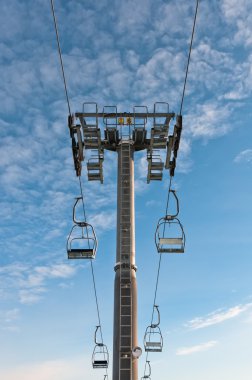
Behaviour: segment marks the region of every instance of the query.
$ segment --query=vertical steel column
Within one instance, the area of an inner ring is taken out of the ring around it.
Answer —
[[[114,336],[113,359],[113,380],[138,380],[138,366],[137,359],[132,358],[132,348],[137,346],[137,290],[136,277],[135,254],[135,221],[134,198],[134,148],[131,140],[121,140],[118,149],[118,178],[117,201],[117,247],[115,271],[114,310]]]

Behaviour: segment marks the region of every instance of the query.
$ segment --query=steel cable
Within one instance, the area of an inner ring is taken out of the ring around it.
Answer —
[[[92,275],[92,279],[95,297],[97,313],[98,321],[100,328],[101,341],[102,345],[104,344],[103,337],[101,321],[100,312],[98,301],[97,290],[95,278],[94,269],[92,259],[90,259],[91,271]],[[79,181],[80,189],[82,200],[82,206],[83,210],[84,220],[86,223],[86,212],[84,200],[84,194],[82,185],[81,176],[79,176]],[[108,374],[107,367],[105,373],[106,372],[107,378],[108,380]],[[86,226],[87,238],[88,236],[88,230]],[[104,360],[105,358],[105,351],[104,353]]]
[[[196,6],[194,18],[191,39],[189,50],[187,63],[186,70],[185,78],[184,83],[183,89],[181,102],[180,109],[180,116],[182,113],[182,111],[184,99],[186,86],[187,82],[189,66],[191,57],[192,46],[193,42],[195,29],[197,17],[199,2],[199,0],[196,0]]]
[[[180,115],[182,114],[183,104],[184,102],[185,92],[188,76],[189,66],[191,57],[192,47],[194,37],[195,29],[197,18],[199,2],[199,0],[196,0],[196,5],[192,31],[190,44],[187,63],[185,76],[182,95],[180,107]],[[155,291],[154,298],[152,314],[151,323],[152,325],[153,321],[154,313],[156,301],[157,292],[158,288],[159,278],[161,266],[161,259],[162,255],[160,253],[158,268],[157,274]],[[172,177],[170,175],[170,181],[169,185],[168,192],[166,207],[166,214],[164,215],[167,215],[169,206],[170,193],[172,181]],[[148,357],[149,352],[147,352],[146,357],[146,359],[144,371],[144,375],[145,377],[146,373]],[[163,236],[164,238],[165,229],[165,225],[164,223]]]
[[[154,296],[153,307],[152,307],[151,326],[153,323],[154,313],[156,302],[158,288],[160,273],[162,257],[162,254],[160,254],[159,257],[158,267],[156,281]],[[170,180],[168,190],[167,198],[165,215],[167,215],[169,207],[170,193],[172,182],[172,178],[170,175]],[[147,365],[148,361],[149,352],[147,352],[146,357],[144,371],[144,376],[146,376]],[[164,226],[163,232],[163,236],[164,238],[165,230],[165,224]]]
[[[60,43],[59,33],[58,32],[57,21],[55,13],[54,3],[53,0],[51,0],[51,8],[54,22],[56,37],[57,42],[61,68],[64,85],[65,92],[69,115],[71,115],[71,111],[70,102],[68,94],[67,86],[64,67],[61,50]],[[99,306],[98,301],[97,290],[94,271],[92,260],[90,260],[92,277],[93,284],[97,311],[98,321],[100,328],[101,341],[103,345],[103,338],[101,322]],[[86,212],[85,207],[83,190],[81,181],[81,177],[79,175],[79,181],[80,189],[82,200],[82,204],[84,220],[86,223]],[[108,380],[108,372],[106,367],[106,374]],[[88,231],[86,226],[87,236],[88,238]]]
[[[55,13],[54,4],[53,0],[51,0],[51,6],[54,23],[55,30],[57,43],[58,47],[58,51],[60,60],[60,62],[62,73],[64,85],[66,98],[68,107],[69,115],[71,114],[71,110],[69,98],[67,88],[65,73],[64,68],[62,56],[60,44],[59,34],[58,32],[57,21]]]
[[[102,332],[100,314],[98,302],[97,291],[95,279],[94,270],[93,266],[92,259],[90,259],[92,275],[94,289],[96,304],[98,320],[98,321],[100,327],[101,335],[102,344],[103,343],[103,339]],[[83,186],[82,188],[81,176],[79,176],[80,192],[81,192],[82,202],[83,213],[84,217],[84,221],[86,222],[86,213],[84,199]],[[88,238],[88,231],[86,226],[87,236]]]

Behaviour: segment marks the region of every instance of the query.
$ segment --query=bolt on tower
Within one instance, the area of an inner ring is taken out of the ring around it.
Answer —
[[[82,112],[76,113],[74,117],[69,117],[69,124],[75,170],[77,177],[81,175],[82,164],[85,154],[85,150],[92,150],[92,155],[87,161],[87,170],[88,180],[103,182],[103,169],[104,151],[109,150],[115,152],[118,158],[117,183],[117,235],[114,295],[114,327],[113,350],[113,380],[138,380],[138,355],[133,354],[138,346],[137,329],[137,290],[135,254],[135,217],[134,194],[134,154],[139,151],[146,150],[148,163],[147,182],[162,180],[164,168],[169,169],[172,177],[174,173],[182,126],[182,117],[178,115],[172,134],[169,134],[170,121],[176,115],[169,112],[169,103],[159,102],[154,104],[153,112],[149,112],[146,106],[133,106],[133,112],[124,113],[118,112],[116,106],[107,106],[103,108],[103,112],[98,112],[98,107],[96,103],[84,103]],[[160,150],[166,150],[166,158],[164,163],[160,154]],[[79,120],[79,124],[75,123],[75,118]]]

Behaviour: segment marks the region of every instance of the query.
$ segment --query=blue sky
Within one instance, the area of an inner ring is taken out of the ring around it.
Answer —
[[[250,0],[236,0],[207,1],[201,0],[184,107],[184,128],[174,186],[180,199],[181,219],[186,232],[187,244],[185,256],[163,256],[157,301],[161,312],[161,327],[164,337],[164,352],[150,356],[153,379],[196,380],[251,380],[252,307],[251,258],[252,237],[251,230],[252,156],[251,103],[252,73],[252,5]],[[67,127],[67,108],[62,81],[50,5],[50,0],[0,1],[0,71],[1,75],[0,96],[0,203],[1,253],[0,262],[0,377],[4,380],[58,380],[103,379],[103,372],[91,369],[92,340],[97,319],[89,263],[67,262],[65,246],[67,236],[71,228],[71,216],[74,197],[79,195],[79,187],[73,168],[70,139]],[[172,110],[178,113],[181,96],[195,5],[194,1],[114,0],[54,0],[72,111],[80,111],[84,101],[97,101],[100,111],[104,105],[117,105],[119,110],[128,111],[135,105],[147,105],[151,111],[155,101],[168,101]],[[94,266],[105,340],[112,354],[113,267],[115,260],[116,190],[115,178],[116,170],[115,155],[106,152],[104,166],[105,184],[88,183],[84,171],[83,180],[88,219],[94,224],[99,240],[99,248]],[[136,253],[139,296],[139,345],[150,320],[158,256],[155,249],[154,236],[157,220],[164,214],[168,179],[167,172],[162,183],[146,184],[146,156],[140,153],[136,157],[135,171],[136,199]],[[139,377],[143,375],[144,355],[139,364]]]

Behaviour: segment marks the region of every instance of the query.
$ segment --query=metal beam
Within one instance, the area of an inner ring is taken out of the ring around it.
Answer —
[[[122,117],[141,118],[166,118],[170,120],[175,117],[175,113],[131,113],[133,112],[128,113],[124,112],[124,113],[117,112],[119,113],[105,113],[107,114],[101,113],[92,113],[84,112],[86,113],[81,112],[83,113],[75,113],[75,116],[78,118],[94,117],[101,118],[111,118]]]

